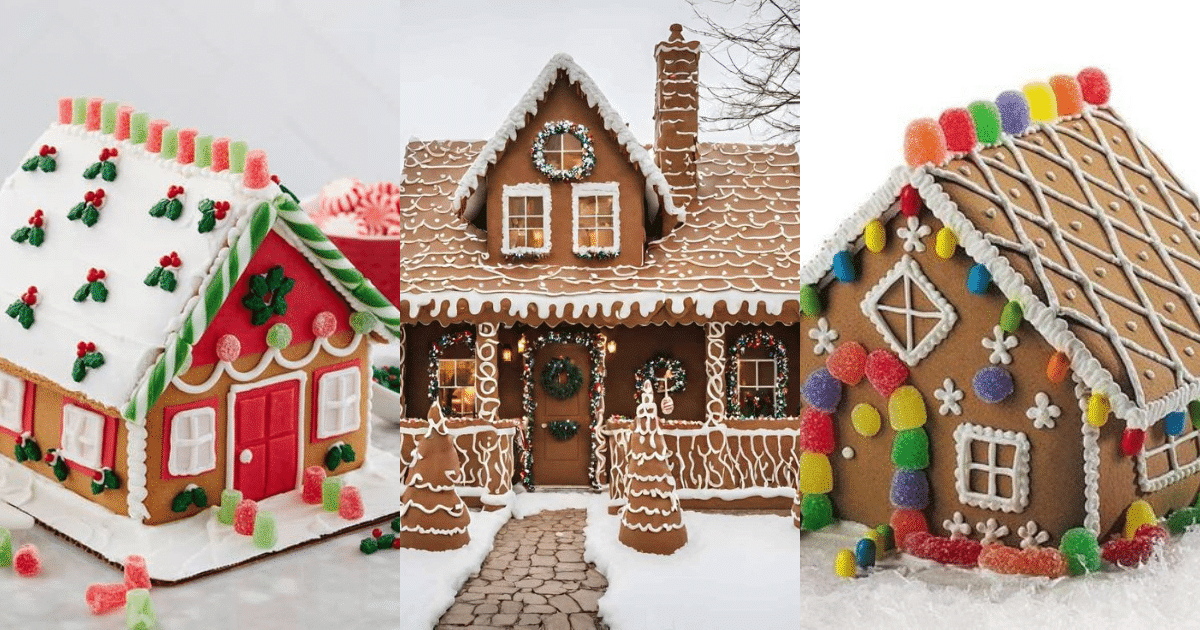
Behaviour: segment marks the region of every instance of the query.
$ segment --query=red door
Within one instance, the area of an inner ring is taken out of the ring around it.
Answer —
[[[288,380],[259,388],[236,393],[234,417],[234,489],[241,491],[244,498],[258,500],[294,489],[296,485],[298,458],[299,397],[300,387],[299,380]]]

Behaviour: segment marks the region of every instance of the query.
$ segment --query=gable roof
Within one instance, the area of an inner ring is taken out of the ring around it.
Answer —
[[[191,345],[198,341],[269,230],[274,229],[305,256],[354,308],[376,314],[376,332],[385,332],[398,324],[398,312],[353,268],[275,183],[257,189],[244,186],[243,175],[185,164],[149,151],[146,147],[79,124],[53,124],[33,143],[32,156],[45,144],[56,148],[57,168],[51,172],[16,170],[0,188],[0,225],[15,230],[38,208],[44,211],[46,241],[40,246],[0,239],[0,258],[8,272],[0,275],[0,304],[14,303],[31,286],[39,287],[34,323],[27,331],[12,317],[0,317],[0,357],[60,385],[93,403],[120,410],[128,420],[141,420],[175,376],[188,367]],[[91,227],[67,219],[68,210],[83,200],[84,193],[99,188],[107,191],[98,221]],[[183,265],[175,270],[179,285],[171,292],[142,282],[163,256],[176,251]],[[91,369],[79,383],[71,377],[77,342],[93,342],[106,359],[103,366]],[[169,186],[184,186],[184,211],[176,221],[149,216],[148,210],[166,195]],[[92,268],[105,270],[108,299],[102,303],[72,300]],[[81,174],[107,148],[117,148],[117,177],[111,182],[85,179]],[[198,232],[202,199],[230,202],[229,214],[208,233]]]
[[[470,221],[483,205],[483,198],[478,193],[483,178],[511,141],[515,140],[518,132],[526,126],[528,118],[537,112],[540,103],[558,80],[560,72],[582,92],[588,104],[599,112],[607,129],[612,133],[628,155],[630,161],[640,170],[646,181],[646,206],[648,218],[653,220],[660,208],[683,221],[686,215],[686,209],[674,206],[667,181],[648,150],[637,141],[630,129],[590,77],[569,55],[560,53],[552,57],[525,94],[505,118],[494,136],[479,151],[475,160],[463,175],[452,197],[452,207]]]

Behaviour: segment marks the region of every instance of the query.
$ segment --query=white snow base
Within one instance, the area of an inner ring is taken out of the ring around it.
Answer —
[[[52,480],[6,458],[0,458],[0,498],[65,536],[94,551],[111,562],[122,563],[128,555],[145,556],[151,577],[161,582],[176,582],[287,549],[398,513],[400,488],[400,467],[398,457],[371,446],[363,467],[341,475],[346,484],[358,487],[363,496],[364,518],[354,521],[343,520],[336,512],[325,512],[320,505],[304,504],[299,489],[259,501],[259,510],[272,512],[277,518],[278,544],[265,551],[254,546],[251,537],[237,534],[232,527],[219,523],[216,518],[219,496],[210,497],[210,508],[189,518],[163,525],[147,526],[111,512],[67,490]]]

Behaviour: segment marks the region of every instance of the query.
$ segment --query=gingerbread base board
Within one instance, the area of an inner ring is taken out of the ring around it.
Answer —
[[[240,535],[217,521],[215,506],[193,517],[164,525],[146,526],[110,512],[97,505],[79,500],[77,496],[52,481],[6,459],[0,459],[0,498],[29,515],[45,528],[85,549],[114,566],[120,566],[128,555],[145,556],[153,584],[177,584],[253,562],[259,559],[349,532],[365,530],[373,524],[398,516],[399,461],[395,456],[371,447],[364,467],[344,474],[345,483],[359,487],[366,511],[362,519],[348,521],[317,506],[302,503],[298,490],[259,501],[259,510],[274,512],[278,522],[278,544],[267,551],[255,547],[250,537]]]

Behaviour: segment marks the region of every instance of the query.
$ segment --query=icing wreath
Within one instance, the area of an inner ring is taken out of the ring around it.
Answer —
[[[596,162],[595,150],[589,129],[585,126],[564,120],[547,123],[538,134],[533,144],[532,153],[534,164],[538,171],[553,181],[579,180],[585,178],[591,174]],[[581,142],[583,154],[580,164],[570,169],[556,169],[545,160],[545,143],[550,137],[565,133],[569,133]]]
[[[567,358],[560,356],[549,360],[542,370],[541,380],[543,387],[548,394],[559,400],[567,400],[579,392],[583,382],[582,370]]]
[[[655,382],[660,373],[665,374],[669,371],[670,375],[665,392],[673,394],[684,391],[686,387],[686,372],[680,360],[674,357],[658,353],[635,371],[635,384],[636,399],[640,400],[640,393],[645,382],[651,380],[655,390],[659,391],[659,385]]]

